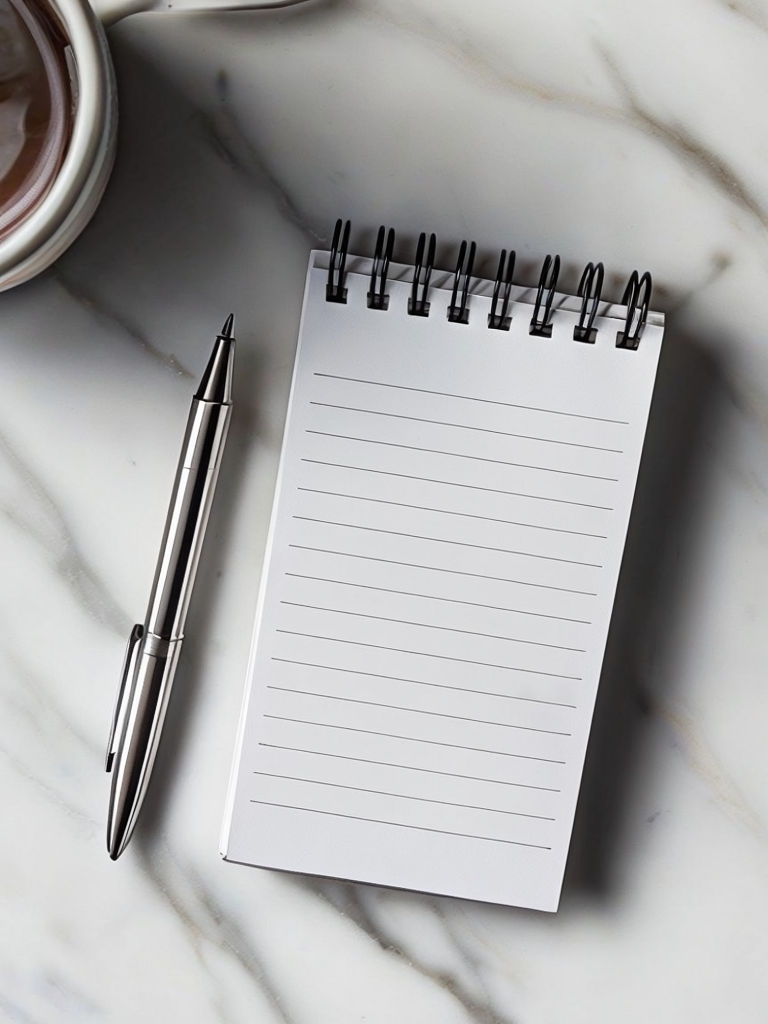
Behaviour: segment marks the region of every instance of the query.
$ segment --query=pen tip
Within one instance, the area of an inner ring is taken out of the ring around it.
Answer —
[[[219,336],[228,340],[233,337],[234,319],[234,314],[230,314],[227,318],[223,326]]]

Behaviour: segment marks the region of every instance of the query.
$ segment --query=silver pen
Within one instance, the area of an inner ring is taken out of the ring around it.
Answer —
[[[134,625],[129,638],[107,749],[106,770],[112,774],[107,830],[107,849],[113,861],[123,852],[132,834],[149,783],[183,639],[184,627],[231,415],[231,394],[235,341],[233,335],[233,315],[229,316],[215,344],[208,364],[192,402],[173,489],[145,623]]]

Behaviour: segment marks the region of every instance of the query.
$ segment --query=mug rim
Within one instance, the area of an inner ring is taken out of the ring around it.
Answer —
[[[44,268],[66,248],[94,211],[105,186],[114,153],[115,119],[113,115],[116,108],[114,75],[104,30],[87,0],[45,0],[59,19],[72,48],[77,74],[77,96],[72,134],[62,165],[48,193],[20,224],[0,244],[0,290],[21,282]]]

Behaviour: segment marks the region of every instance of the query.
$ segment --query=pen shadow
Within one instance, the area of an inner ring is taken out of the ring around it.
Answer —
[[[615,892],[622,859],[631,855],[623,834],[633,806],[633,792],[639,792],[652,767],[646,754],[654,721],[654,695],[665,682],[664,657],[676,631],[687,560],[693,556],[689,539],[695,530],[700,499],[710,480],[701,438],[716,429],[727,395],[725,368],[709,346],[670,331],[665,339],[610,628],[584,770],[563,891],[563,910],[571,897],[581,893],[608,900]]]

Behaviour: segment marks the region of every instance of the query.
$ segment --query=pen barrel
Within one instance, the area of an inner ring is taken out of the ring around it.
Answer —
[[[205,401],[195,398],[192,403],[167,515],[160,556],[153,583],[145,626],[147,632],[169,640],[181,638],[212,503],[223,450],[231,414],[231,404]]]

